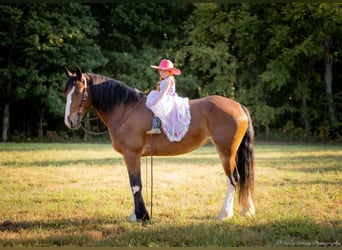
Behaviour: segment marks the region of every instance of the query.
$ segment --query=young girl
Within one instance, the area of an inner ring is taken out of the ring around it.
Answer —
[[[146,132],[149,134],[160,134],[161,132],[159,128],[161,121],[161,126],[170,141],[180,141],[184,136],[188,130],[191,117],[190,118],[189,102],[188,98],[180,98],[176,92],[175,79],[173,75],[180,75],[181,71],[178,69],[173,67],[173,63],[169,60],[163,59],[158,66],[151,65],[152,68],[158,70],[160,76],[160,80],[157,86],[157,90],[153,90],[147,95],[146,105],[154,114],[152,122],[152,129]]]

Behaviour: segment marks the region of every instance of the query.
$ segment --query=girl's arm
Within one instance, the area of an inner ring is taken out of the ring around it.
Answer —
[[[157,103],[165,96],[169,89],[172,83],[171,79],[167,79],[167,83],[165,84],[163,89],[161,89],[159,98],[158,99],[156,102]]]

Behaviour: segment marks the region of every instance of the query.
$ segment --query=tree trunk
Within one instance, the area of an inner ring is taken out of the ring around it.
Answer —
[[[9,108],[10,106],[8,102],[5,105],[3,113],[3,118],[2,135],[2,142],[7,142],[8,136],[9,124],[10,108]]]
[[[332,71],[333,56],[332,51],[332,41],[330,40],[325,40],[324,44],[325,52],[325,72],[324,76],[325,84],[326,95],[328,107],[330,126],[334,126],[333,125],[336,121],[334,106],[333,96],[332,87],[332,82],[333,78]]]
[[[311,129],[310,117],[309,110],[306,100],[306,98],[303,98],[302,107],[302,118],[304,122],[305,132],[305,137],[308,138],[310,137],[311,133],[310,131]]]
[[[44,115],[45,113],[44,108],[39,108],[38,111],[39,116],[39,120],[38,135],[39,139],[42,139],[43,137],[43,133],[44,119]]]
[[[8,81],[6,88],[6,98],[5,96],[6,101],[5,106],[3,112],[3,119],[2,124],[3,122],[2,131],[2,142],[7,142],[8,138],[9,131],[10,127],[10,95],[12,86],[12,82],[10,81]]]
[[[265,134],[266,140],[268,140],[270,136],[270,128],[268,122],[265,126]]]

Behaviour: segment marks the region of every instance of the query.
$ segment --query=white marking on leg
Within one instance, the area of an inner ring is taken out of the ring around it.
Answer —
[[[255,214],[255,208],[254,204],[250,191],[249,191],[247,200],[242,209],[241,214],[247,216],[251,216]]]
[[[65,117],[64,122],[65,120],[65,125],[69,128],[71,128],[70,123],[68,119],[68,118],[70,114],[70,110],[72,95],[75,89],[75,87],[72,87],[71,91],[68,93],[66,103],[65,113]]]
[[[132,213],[128,216],[128,220],[132,222],[137,222],[137,218],[135,212],[135,207],[134,196],[133,199],[133,209]],[[138,192],[139,192],[140,188],[139,186],[134,186],[133,185],[132,190],[133,195]]]
[[[225,196],[223,205],[219,214],[217,217],[219,219],[230,218],[234,216],[233,207],[234,203],[235,189],[228,177],[228,186],[226,196]]]
[[[130,216],[129,214],[128,220],[132,222],[137,222],[137,218],[135,213],[134,210]]]
[[[249,195],[248,200],[249,210],[248,215],[250,215],[250,216],[255,214],[255,208],[253,200],[251,195]]]
[[[133,195],[140,191],[140,187],[138,186],[133,186],[132,189]]]

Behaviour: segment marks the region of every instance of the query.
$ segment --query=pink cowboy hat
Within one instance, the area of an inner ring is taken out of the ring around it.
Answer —
[[[181,70],[178,69],[173,67],[173,63],[169,60],[165,59],[162,59],[160,62],[159,66],[151,65],[151,69],[152,68],[159,70],[168,70],[172,72],[172,73],[176,75],[180,75],[181,74]]]

